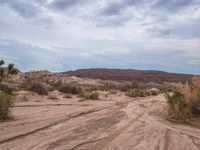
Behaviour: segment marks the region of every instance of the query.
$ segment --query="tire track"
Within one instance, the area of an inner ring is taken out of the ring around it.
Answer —
[[[41,105],[15,105],[11,107],[42,107],[55,106],[89,106],[91,105],[81,104],[83,105],[79,104],[45,104]]]
[[[92,148],[90,148],[91,150],[95,149],[96,150],[107,150],[110,144],[118,137],[128,128],[133,124],[135,123],[146,114],[147,114],[152,107],[153,105],[152,101],[151,103],[152,103],[150,107],[149,105],[149,108],[140,115],[134,119],[133,119],[126,124],[126,125],[119,129],[109,136],[105,138]],[[102,146],[103,145],[105,146]]]
[[[107,107],[95,110],[90,110],[83,112],[78,113],[78,114],[66,116],[68,117],[60,120],[58,120],[58,121],[42,127],[29,132],[24,133],[10,138],[0,141],[0,145],[10,142],[14,141],[18,139],[23,138],[36,133],[43,130],[50,128],[59,124],[67,121],[74,118],[79,117],[83,115],[85,115],[97,112],[110,108],[112,106],[108,106],[110,107]]]

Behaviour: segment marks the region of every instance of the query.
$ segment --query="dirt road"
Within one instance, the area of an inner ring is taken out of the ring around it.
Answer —
[[[167,121],[165,116],[166,108],[165,99],[162,95],[144,98],[130,98],[122,94],[105,96],[103,92],[101,95],[100,100],[83,100],[74,96],[72,99],[63,98],[63,94],[54,91],[48,96],[39,97],[39,96],[25,92],[16,93],[15,105],[12,109],[12,114],[14,114],[14,120],[12,121],[0,123],[0,150],[43,150],[47,149],[64,150],[200,150],[200,128],[189,125],[174,123]]]

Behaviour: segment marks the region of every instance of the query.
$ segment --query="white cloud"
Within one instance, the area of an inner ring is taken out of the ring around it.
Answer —
[[[11,44],[25,44],[32,49],[41,51],[38,58],[42,58],[45,53],[45,58],[37,61],[44,66],[40,68],[48,67],[49,63],[56,64],[60,70],[65,69],[64,60],[79,61],[74,65],[68,61],[69,66],[67,68],[87,67],[103,65],[104,66],[121,66],[129,68],[134,67],[135,63],[140,62],[144,69],[148,67],[146,62],[150,62],[156,65],[165,66],[171,67],[171,71],[175,70],[170,62],[163,62],[165,53],[177,56],[168,56],[169,61],[177,57],[178,64],[181,69],[181,63],[195,67],[199,62],[200,57],[199,52],[200,43],[199,36],[200,26],[199,22],[200,18],[200,9],[196,7],[198,0],[193,1],[189,5],[187,2],[181,3],[176,3],[178,11],[174,10],[173,2],[171,1],[166,5],[159,3],[162,0],[156,0],[152,2],[140,0],[134,3],[130,0],[120,1],[122,0],[109,2],[105,0],[101,1],[94,1],[90,0],[68,1],[59,0],[49,1],[36,1],[29,2],[22,0],[16,0],[10,1],[0,0],[0,39],[12,40],[17,42]],[[3,43],[0,43],[0,54],[5,53],[3,47]],[[37,63],[35,66],[31,65],[29,67],[30,69],[34,68],[39,69],[40,67]],[[16,54],[11,56],[16,60],[21,57]],[[25,54],[31,57],[32,51]],[[21,4],[30,8],[25,10]],[[121,65],[117,62],[115,62],[120,60]],[[144,58],[144,62],[139,60]],[[158,62],[154,62],[156,58]],[[9,59],[9,53],[6,53],[8,56]],[[183,72],[185,70],[179,69]],[[18,48],[16,51],[20,51]],[[167,69],[163,67],[163,70]],[[194,72],[200,72],[199,70]],[[105,65],[105,63],[110,63]]]

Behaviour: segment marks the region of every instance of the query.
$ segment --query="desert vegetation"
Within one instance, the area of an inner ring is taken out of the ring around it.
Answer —
[[[82,98],[94,100],[97,100],[99,97],[99,93],[96,91],[83,91],[83,90],[79,93],[79,97]]]
[[[186,120],[191,119],[191,117],[195,115],[195,114],[199,114],[200,110],[200,90],[199,85],[200,78],[198,77],[193,77],[192,82],[193,80],[192,84],[188,84],[188,83],[176,86],[176,89],[172,92],[167,93],[166,95],[168,107],[168,112],[169,116],[173,118]]]
[[[4,120],[10,117],[10,107],[12,106],[13,102],[10,95],[4,92],[0,92],[0,120]]]
[[[31,85],[29,90],[35,92],[40,95],[47,95],[48,93],[47,89],[40,83],[34,83]]]
[[[164,82],[160,83],[117,80],[107,80],[84,78],[76,77],[61,73],[53,73],[45,71],[20,72],[17,74],[11,74],[5,73],[8,67],[5,67],[1,84],[0,101],[0,118],[1,122],[0,127],[1,134],[0,139],[0,149],[32,149],[66,149],[66,147],[70,149],[85,149],[85,142],[88,149],[104,149],[115,148],[120,142],[120,147],[124,144],[124,149],[132,149],[132,147],[127,147],[127,143],[131,144],[142,147],[149,141],[153,141],[156,143],[151,143],[152,147],[144,146],[153,149],[158,146],[167,148],[168,147],[157,141],[166,141],[174,146],[186,143],[190,146],[195,146],[188,137],[194,133],[197,138],[200,134],[198,123],[199,118],[194,122],[194,117],[200,116],[199,111],[199,97],[200,81],[199,77],[194,77],[192,82],[181,83],[172,83]],[[174,122],[180,120],[189,122],[192,127]],[[176,136],[176,144],[167,141],[168,136],[172,137]],[[137,139],[141,139],[139,145]],[[11,116],[12,120],[7,121]],[[11,70],[13,65],[9,65]],[[180,148],[184,150],[185,146]],[[194,127],[192,123],[196,123]],[[26,140],[26,144],[22,141]],[[163,94],[166,93],[166,98]]]
[[[146,96],[146,92],[144,90],[138,89],[133,89],[131,90],[126,93],[127,96],[134,97],[145,97]]]
[[[15,74],[19,71],[15,68],[14,69],[14,64],[8,64],[8,66],[7,67],[3,67],[4,63],[5,63],[4,60],[0,60],[0,120],[4,120],[8,118],[9,118],[10,114],[10,107],[11,107],[13,102],[10,95],[9,95],[12,91],[12,89],[7,86],[5,85],[7,84],[3,84],[3,83],[9,75]]]
[[[68,85],[70,84],[66,85],[60,85],[62,86],[58,87],[58,91],[65,93],[72,94],[77,94],[81,93],[82,89],[80,87],[73,85]]]

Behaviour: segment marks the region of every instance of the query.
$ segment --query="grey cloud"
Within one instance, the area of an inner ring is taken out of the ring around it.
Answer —
[[[115,27],[122,26],[129,20],[131,20],[132,16],[126,15],[128,16],[114,16],[107,18],[109,17],[100,17],[100,19],[98,18],[100,20],[96,20],[97,24],[96,26],[99,27],[106,27],[104,26]]]
[[[58,10],[64,10],[70,8],[83,2],[86,2],[83,0],[57,0],[53,1],[53,2],[49,4],[50,7]]]
[[[31,2],[25,2],[18,0],[0,0],[0,3],[8,5],[8,6],[17,12],[20,16],[27,17],[35,17],[41,12],[40,8],[33,3]]]
[[[174,12],[178,11],[183,8],[187,6],[192,5],[195,1],[195,0],[158,0],[153,2],[155,3],[152,5],[152,9],[153,8],[166,11],[167,12]],[[198,0],[196,0],[196,2],[198,2]]]
[[[126,7],[133,5],[139,4],[140,0],[123,0],[119,2],[114,2],[108,3],[108,5],[99,13],[106,16],[115,15],[119,14],[119,13],[125,9],[126,9]]]
[[[152,36],[155,36],[165,38],[174,38],[191,39],[199,39],[200,37],[200,18],[193,20],[189,20],[186,22],[182,22],[170,25],[166,22],[160,22],[158,26],[154,26],[151,28],[147,30],[147,31],[151,33]]]
[[[47,0],[34,0],[34,2],[38,3],[36,4],[45,5],[47,2]]]
[[[121,7],[120,3],[113,3],[111,4],[104,9],[101,13],[104,15],[115,15],[119,13],[122,9],[122,5]]]

